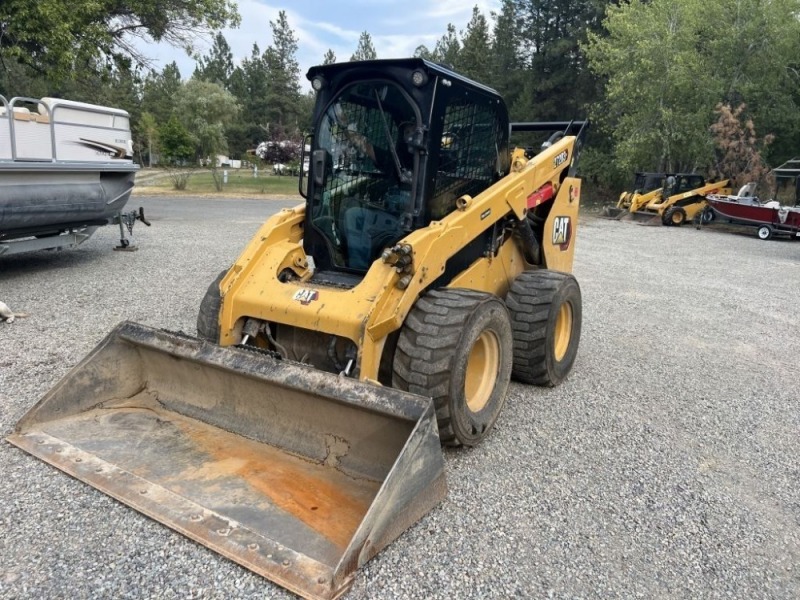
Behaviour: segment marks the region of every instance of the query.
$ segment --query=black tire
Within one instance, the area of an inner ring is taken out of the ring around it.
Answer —
[[[757,237],[762,240],[769,240],[773,235],[773,228],[767,225],[763,225],[758,227],[757,232]]]
[[[680,226],[686,222],[687,216],[686,212],[682,207],[672,206],[667,208],[662,217],[662,224],[669,226]]]
[[[409,314],[401,330],[393,363],[392,387],[434,398],[441,443],[452,446],[475,446],[488,434],[504,406],[512,368],[513,340],[508,311],[500,299],[490,294],[464,289],[443,289],[429,292],[419,299]]]
[[[221,299],[219,286],[222,279],[227,274],[227,270],[223,270],[209,286],[203,299],[201,302],[197,319],[197,329],[198,337],[216,344],[219,344],[219,314],[221,306]]]
[[[713,210],[708,206],[701,211],[700,216],[700,220],[703,225],[710,224],[714,220],[716,216]]]
[[[575,278],[570,274],[541,269],[521,273],[512,284],[506,299],[511,318],[514,342],[514,355],[512,377],[524,383],[546,386],[554,386],[562,382],[572,369],[577,353],[580,338],[582,321],[582,300],[580,288]]]

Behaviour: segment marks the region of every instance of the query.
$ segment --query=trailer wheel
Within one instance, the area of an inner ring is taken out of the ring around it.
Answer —
[[[513,377],[524,383],[546,386],[556,386],[569,374],[576,357],[580,338],[582,321],[582,298],[580,288],[575,278],[570,274],[547,270],[521,272],[514,281],[506,298],[506,303],[510,311],[514,342]]]
[[[513,340],[508,311],[500,299],[490,294],[464,289],[440,289],[426,294],[419,299],[409,314],[400,332],[393,364],[392,387],[434,398],[441,443],[452,446],[475,446],[488,434],[504,405],[512,368]]]
[[[681,207],[672,206],[665,211],[662,218],[662,224],[670,226],[681,226],[686,221],[687,215],[685,210]]]
[[[219,286],[221,281],[228,271],[224,269],[209,286],[200,305],[197,320],[197,332],[199,337],[216,344],[219,344],[219,314],[221,306],[221,299]]]
[[[706,206],[700,214],[700,219],[702,224],[705,225],[711,223],[715,218],[715,214],[711,207]]]
[[[757,230],[757,234],[758,238],[762,240],[766,240],[770,239],[773,235],[773,228],[767,225],[761,225]]]

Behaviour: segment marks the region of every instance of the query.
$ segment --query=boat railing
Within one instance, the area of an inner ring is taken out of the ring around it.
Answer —
[[[81,103],[49,98],[14,97],[9,101],[0,94],[0,159],[24,162],[95,162],[99,160],[96,156],[87,155],[87,151],[71,156],[66,155],[71,146],[77,148],[74,142],[83,142],[92,137],[88,132],[104,132],[99,136],[105,140],[99,147],[115,148],[121,143],[130,144],[130,129],[128,113],[121,110]],[[75,135],[78,139],[67,139],[68,132]],[[108,151],[102,160],[107,161],[112,152]],[[95,154],[104,154],[95,150]]]

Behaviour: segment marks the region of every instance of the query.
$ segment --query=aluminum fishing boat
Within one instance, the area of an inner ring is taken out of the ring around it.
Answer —
[[[800,207],[783,206],[778,202],[774,200],[762,203],[757,197],[753,195],[755,185],[749,184],[741,189],[737,195],[719,196],[711,195],[706,198],[709,205],[717,217],[724,219],[736,224],[755,226],[758,238],[766,240],[777,234],[800,237]]]

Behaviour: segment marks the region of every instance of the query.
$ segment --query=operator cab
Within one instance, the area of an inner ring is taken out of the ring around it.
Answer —
[[[663,185],[664,179],[669,174],[654,172],[636,172],[634,178],[634,184],[633,188],[636,193],[647,193],[664,186]]]
[[[687,174],[670,174],[665,179],[663,197],[668,198],[678,194],[687,192],[701,187],[705,185],[705,180],[703,176],[698,174]]]
[[[335,64],[311,68],[307,75],[317,93],[308,185],[304,246],[319,270],[362,275],[381,254],[411,232],[454,211],[456,199],[464,194],[477,195],[509,171],[508,135],[509,129],[506,107],[497,93],[448,69],[418,58]]]

